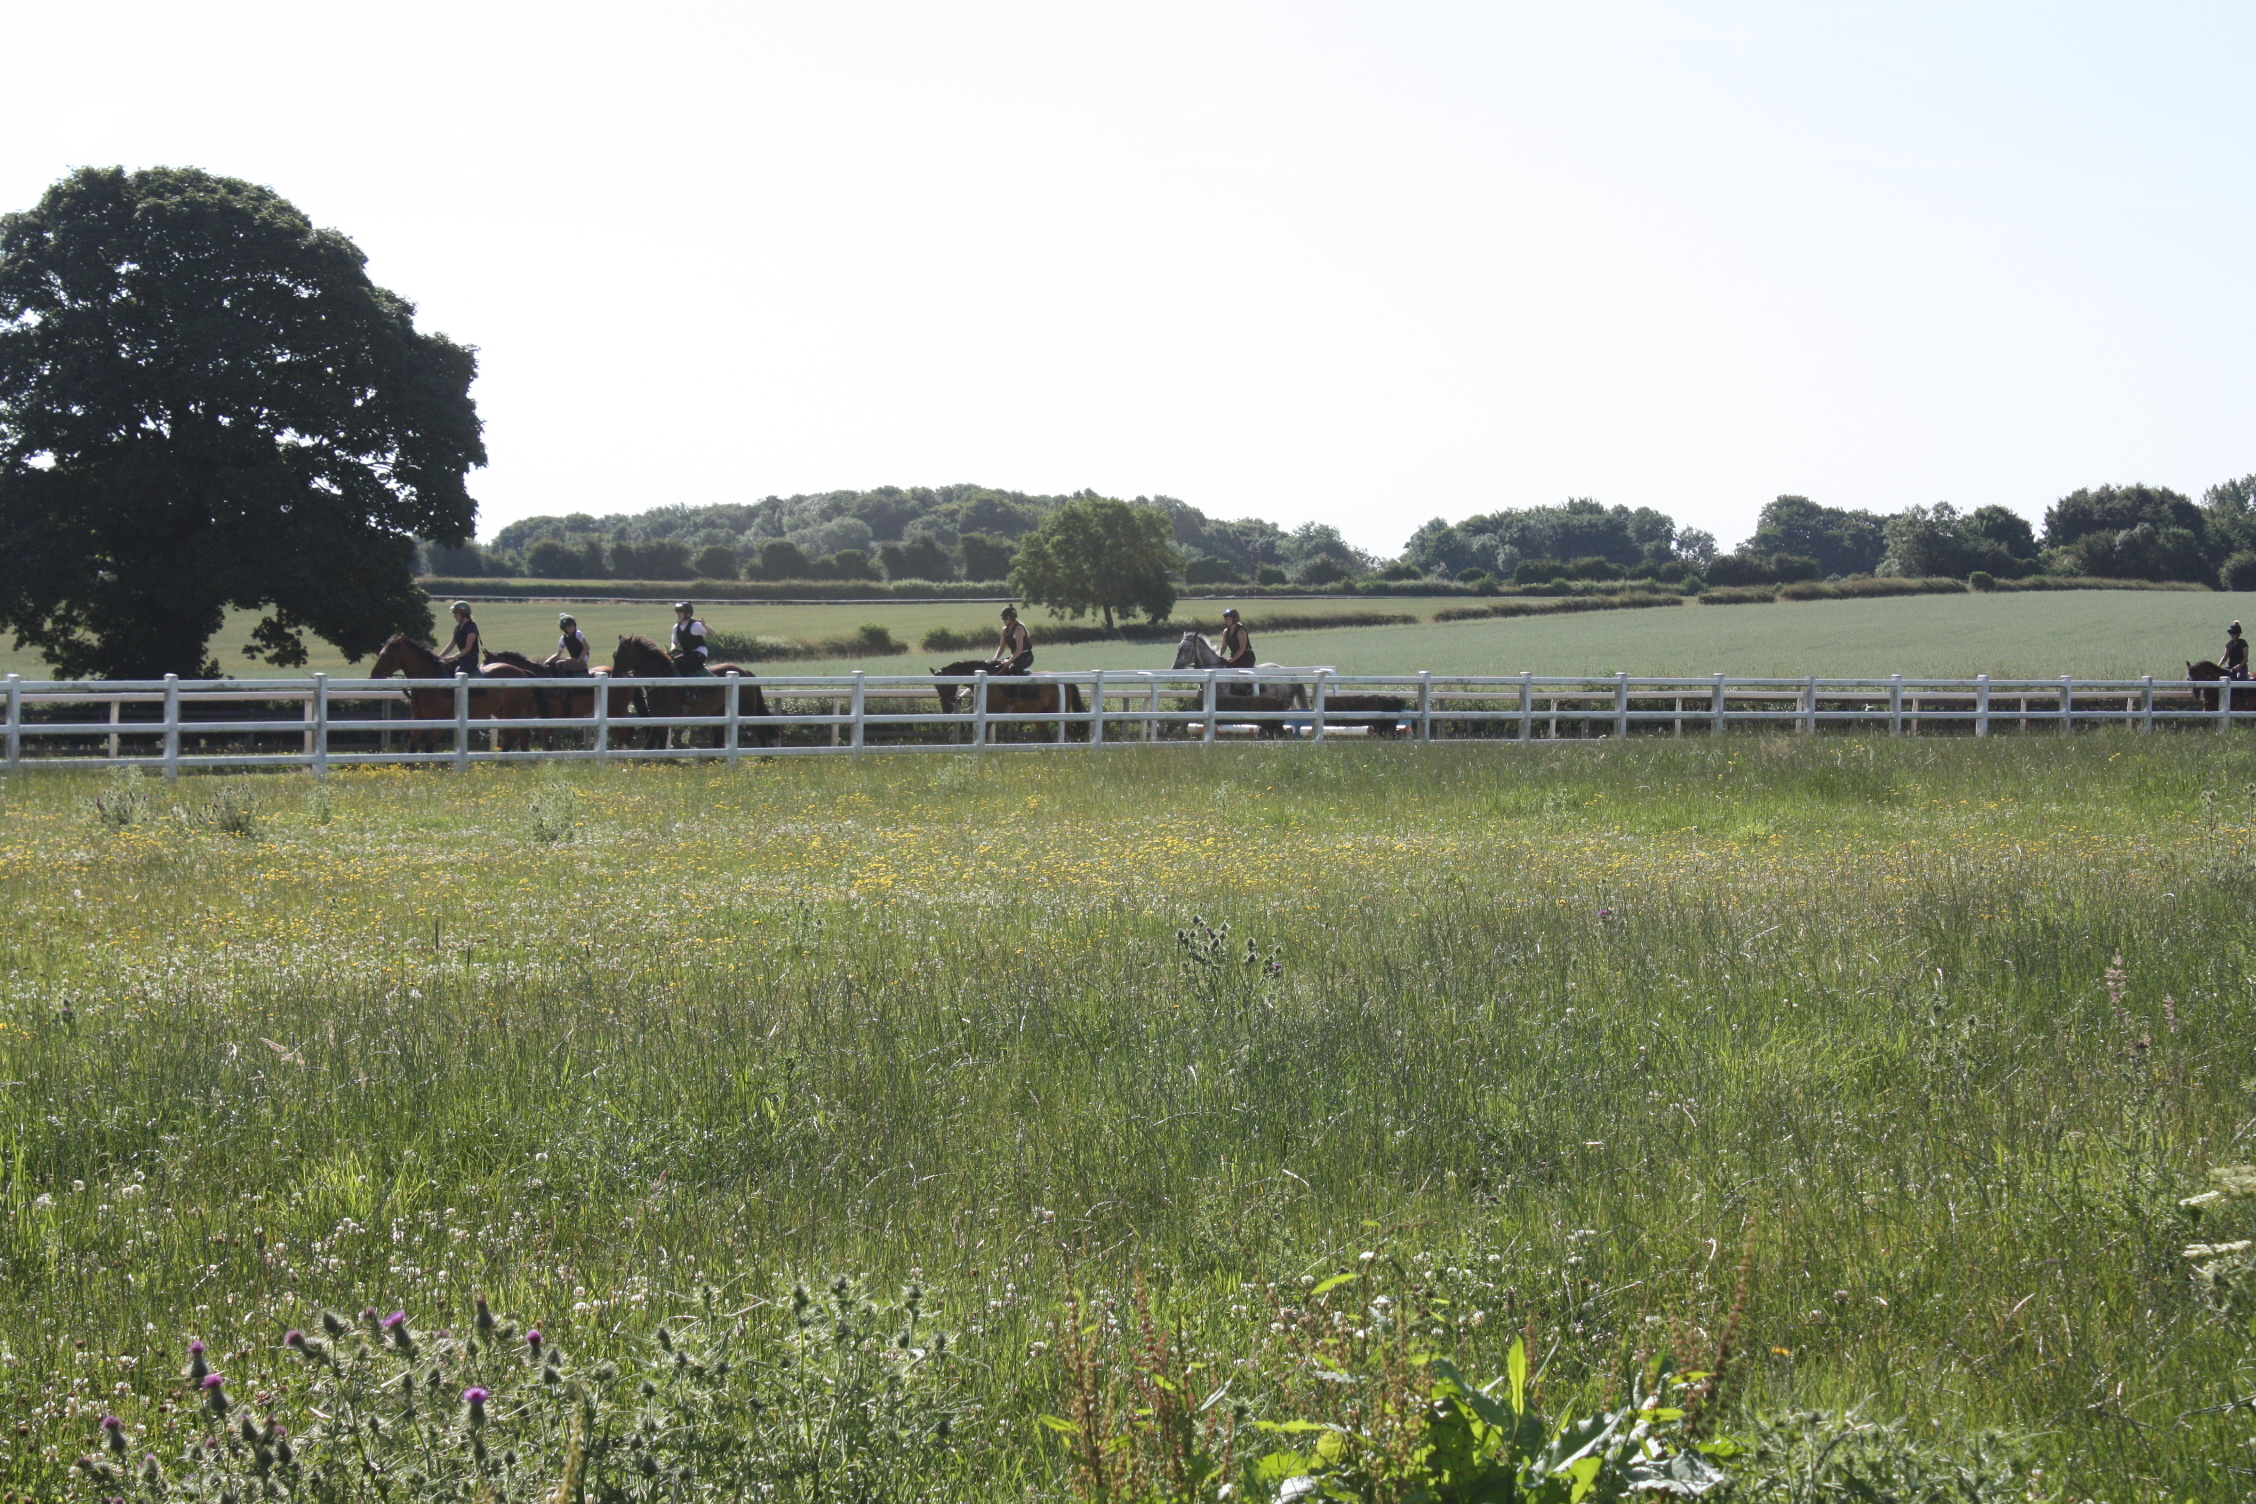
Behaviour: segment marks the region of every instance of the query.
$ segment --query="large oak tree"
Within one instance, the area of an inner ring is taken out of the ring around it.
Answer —
[[[268,189],[191,169],[83,169],[51,187],[34,210],[0,218],[0,622],[63,674],[135,678],[216,673],[206,648],[229,606],[264,611],[246,652],[281,665],[303,664],[308,631],[358,660],[395,631],[429,631],[429,605],[414,583],[415,536],[460,544],[476,519],[464,475],[486,460],[469,388],[477,370],[473,349],[413,328],[414,306],[368,279],[361,250]]]

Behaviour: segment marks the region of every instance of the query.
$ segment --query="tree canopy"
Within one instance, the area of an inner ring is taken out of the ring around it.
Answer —
[[[1115,618],[1142,615],[1155,622],[1169,616],[1178,595],[1172,578],[1182,563],[1168,514],[1160,508],[1085,494],[1051,512],[1036,530],[1021,541],[1009,579],[1019,595],[1077,618],[1092,612],[1100,613],[1108,630],[1116,628]]]
[[[368,279],[363,253],[340,232],[319,229],[273,190],[191,169],[83,169],[51,187],[34,209],[0,218],[0,621],[63,674],[137,677],[214,672],[206,649],[228,606],[265,610],[246,652],[286,666],[303,663],[308,630],[358,659],[395,631],[428,631],[429,606],[413,582],[418,537],[459,545],[476,518],[464,474],[486,460],[469,388],[477,370],[472,349],[413,328],[414,306]]]

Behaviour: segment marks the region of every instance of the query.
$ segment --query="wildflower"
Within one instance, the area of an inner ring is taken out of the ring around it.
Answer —
[[[209,1372],[204,1356],[207,1347],[201,1339],[192,1339],[188,1347],[189,1357],[188,1377],[191,1383],[201,1382]]]
[[[302,1353],[305,1349],[306,1343],[306,1337],[302,1330],[293,1328],[286,1332],[283,1342],[285,1347]]]
[[[203,1377],[201,1386],[205,1393],[208,1406],[215,1415],[224,1416],[232,1409],[231,1402],[223,1387],[224,1376],[215,1372],[208,1373]]]
[[[1613,911],[1609,908],[1601,908],[1598,912],[1598,918],[1602,921],[1610,920],[1613,916]]]
[[[474,1428],[483,1426],[486,1421],[485,1406],[490,1397],[489,1390],[480,1386],[472,1386],[464,1390],[463,1397],[469,1411],[469,1424]]]
[[[480,1332],[489,1332],[495,1327],[495,1321],[485,1297],[481,1294],[474,1296],[475,1324]]]
[[[524,1340],[531,1356],[537,1360],[541,1355],[544,1341],[543,1335],[538,1328],[527,1331]]]
[[[415,1342],[408,1328],[406,1312],[396,1311],[384,1319],[382,1326],[384,1331],[398,1351],[413,1357],[417,1350]]]
[[[348,1328],[344,1319],[332,1312],[324,1311],[322,1317],[322,1324],[326,1333],[333,1338],[342,1336]]]
[[[105,1415],[100,1423],[105,1436],[106,1443],[112,1452],[122,1456],[128,1450],[122,1420],[114,1415]]]

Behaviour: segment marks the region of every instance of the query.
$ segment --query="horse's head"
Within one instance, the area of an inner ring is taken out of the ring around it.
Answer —
[[[1196,630],[1185,632],[1180,641],[1177,654],[1172,667],[1177,670],[1208,667],[1213,665],[1208,660],[1209,654],[1218,659],[1204,639]]]

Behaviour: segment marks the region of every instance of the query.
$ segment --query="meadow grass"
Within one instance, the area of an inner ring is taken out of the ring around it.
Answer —
[[[0,1487],[52,1498],[106,1410],[154,1445],[197,1432],[174,1375],[189,1337],[206,1340],[240,1389],[300,1404],[308,1377],[278,1341],[322,1310],[394,1309],[466,1330],[472,1291],[583,1353],[630,1347],[709,1284],[748,1305],[832,1272],[926,1282],[968,1365],[957,1495],[1023,1498],[1065,1488],[1055,1330],[1075,1287],[1116,1305],[1135,1279],[1255,1416],[1289,1377],[1283,1305],[1369,1253],[1450,1314],[1434,1340],[1484,1380],[1523,1337],[1560,1394],[1630,1353],[1713,1353],[1747,1270],[1725,1426],[1774,1407],[1857,1407],[1948,1443],[1993,1426],[2022,1435],[2063,1497],[2206,1499],[2247,1494],[2250,1459],[2248,1336],[2196,1300],[2181,1251],[2207,1170],[2250,1155],[2254,753],[2195,736],[1970,740],[1750,737],[1559,746],[1134,748],[1070,755],[351,774],[146,782],[147,808],[119,821],[113,779],[27,772],[0,786],[0,1153],[8,1215],[0,1284]]]

